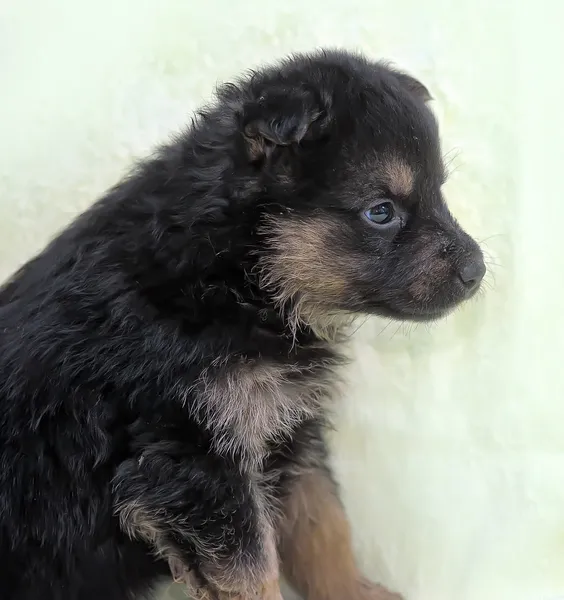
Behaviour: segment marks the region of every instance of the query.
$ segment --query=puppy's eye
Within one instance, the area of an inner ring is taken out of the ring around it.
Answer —
[[[383,225],[391,222],[395,214],[394,207],[392,202],[383,202],[376,205],[364,212],[364,216],[370,221],[375,224],[379,225]]]

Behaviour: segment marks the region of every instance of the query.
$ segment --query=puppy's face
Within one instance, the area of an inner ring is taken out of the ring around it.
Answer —
[[[429,93],[418,81],[378,65],[349,61],[336,67],[330,62],[295,67],[276,90],[268,80],[260,87],[258,104],[245,124],[245,136],[249,158],[261,173],[263,187],[272,202],[265,204],[261,230],[265,247],[260,263],[264,286],[272,291],[279,303],[292,306],[300,320],[309,322],[340,313],[371,313],[404,320],[432,320],[444,315],[476,292],[486,271],[479,245],[461,229],[447,208],[441,190],[445,176],[441,154],[437,124],[428,106]]]

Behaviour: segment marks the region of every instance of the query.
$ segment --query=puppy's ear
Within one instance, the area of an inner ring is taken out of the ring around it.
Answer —
[[[255,100],[245,104],[243,111],[242,129],[251,160],[256,161],[269,156],[276,147],[296,145],[305,140],[314,140],[324,132],[330,120],[330,103],[329,98],[322,99],[315,91],[297,87],[277,87],[266,90]]]
[[[433,98],[426,86],[418,80],[410,75],[400,72],[396,72],[396,76],[402,86],[403,87],[426,103],[434,99]]]

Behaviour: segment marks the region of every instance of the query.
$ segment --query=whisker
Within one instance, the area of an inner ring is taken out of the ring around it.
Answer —
[[[399,332],[403,324],[403,323],[400,322],[400,323],[394,332],[390,339],[390,341],[394,339],[395,335]]]
[[[496,233],[498,234],[493,234],[485,238],[477,240],[478,243],[481,244],[485,244],[485,243],[493,238],[500,237],[506,237],[507,235],[508,234],[500,233]]]
[[[351,332],[351,335],[355,335],[360,329],[368,320],[370,317],[371,316],[367,315],[362,319],[359,319],[359,323],[355,329]]]
[[[459,165],[453,165],[455,160],[459,158],[461,154],[460,148],[453,148],[443,155],[443,159],[445,166],[447,178],[457,171],[459,169]]]
[[[506,266],[502,264],[491,260],[485,260],[484,263],[488,266],[493,266],[495,267],[504,269],[505,267]]]
[[[377,335],[378,336],[382,335],[391,324],[394,321],[391,319],[389,319],[387,323]]]
[[[485,296],[486,290],[486,289],[491,292],[494,291],[494,285],[490,282],[484,279],[482,283],[482,285],[479,289],[477,293],[477,295]]]

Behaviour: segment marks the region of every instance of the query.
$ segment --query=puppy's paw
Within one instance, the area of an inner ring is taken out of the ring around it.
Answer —
[[[362,600],[404,600],[402,596],[390,591],[382,585],[373,583],[365,578],[361,583],[361,591],[359,597]]]
[[[174,582],[186,585],[186,593],[191,600],[283,600],[280,589],[279,580],[273,580],[261,586],[257,589],[248,589],[244,591],[224,590],[217,588],[213,583],[206,581],[194,571],[185,566],[181,561],[175,558],[169,558],[168,563]]]
[[[260,598],[260,600],[283,600],[280,588],[280,584],[278,580],[276,580],[264,586],[264,588],[260,592],[258,597],[257,595],[257,600]]]
[[[219,590],[215,590],[216,596],[212,596],[214,600],[283,600],[278,581],[273,581],[262,586],[258,589],[247,590],[243,592],[232,592],[234,591],[224,592]]]
[[[202,581],[195,571],[187,567],[178,558],[170,557],[168,560],[169,567],[174,583],[182,584],[186,587],[185,591],[190,600],[217,600],[217,596],[213,594],[213,590]]]

